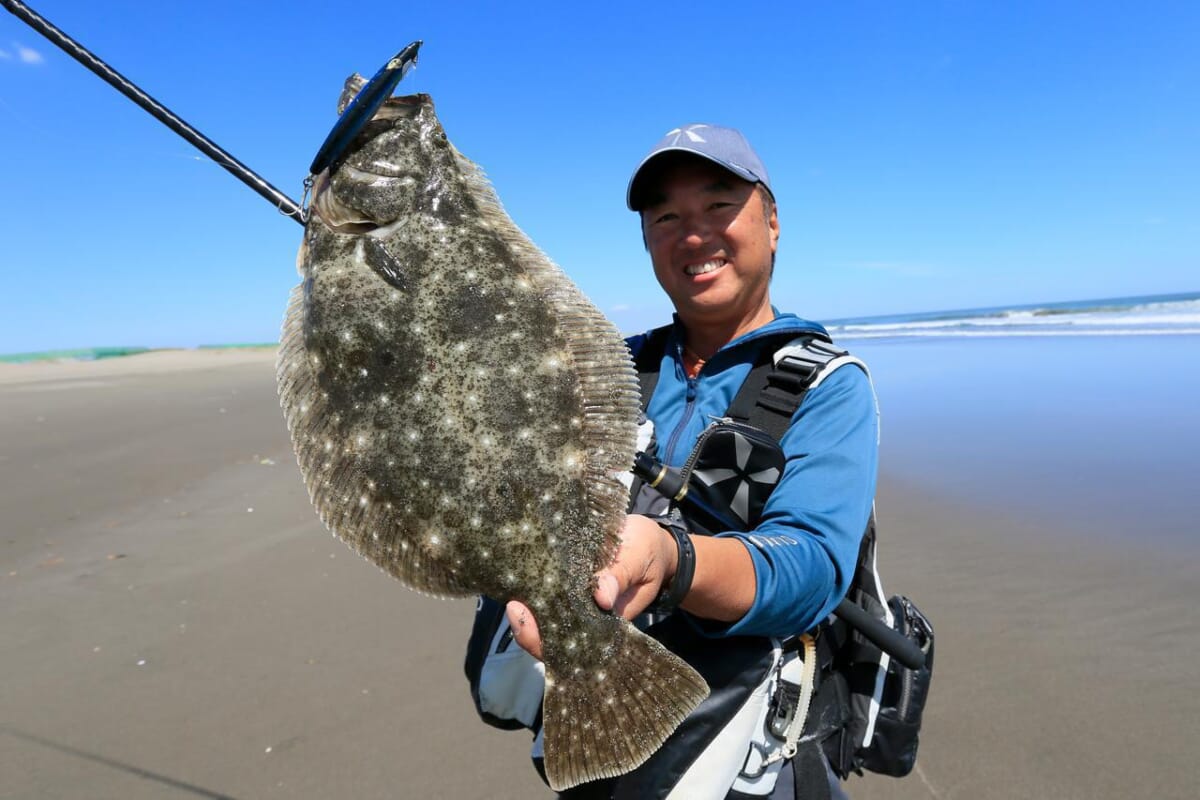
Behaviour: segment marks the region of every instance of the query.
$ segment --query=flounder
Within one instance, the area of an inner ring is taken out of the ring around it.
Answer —
[[[601,611],[592,600],[595,573],[614,558],[628,496],[617,476],[634,462],[639,387],[627,351],[617,330],[507,216],[482,172],[449,143],[428,94],[389,98],[337,162],[318,175],[298,264],[302,282],[291,292],[277,365],[281,402],[304,479],[322,522],[351,547],[411,588],[437,596],[483,595],[530,605],[543,635],[545,767],[550,786],[558,791],[594,779],[624,774],[645,761],[709,692],[694,669],[620,618]],[[341,111],[363,82],[353,75],[342,96]]]

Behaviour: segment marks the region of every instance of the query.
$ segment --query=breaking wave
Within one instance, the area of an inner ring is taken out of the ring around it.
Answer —
[[[1084,336],[1131,335],[1200,335],[1200,293],[1192,293],[1026,305],[833,320],[824,323],[835,340],[925,337]]]

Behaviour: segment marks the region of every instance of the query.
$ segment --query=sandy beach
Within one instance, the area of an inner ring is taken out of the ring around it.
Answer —
[[[409,591],[333,539],[318,522],[301,483],[276,398],[271,350],[157,352],[98,362],[0,367],[0,664],[0,798],[534,798],[550,796],[528,765],[528,735],[490,729],[477,720],[460,670],[473,602],[433,600]],[[1052,513],[1039,493],[986,472],[954,483],[937,476],[960,471],[949,455],[969,447],[959,430],[987,430],[993,470],[1004,464],[1002,413],[949,424],[938,410],[912,401],[923,387],[884,384],[896,352],[876,348],[885,442],[879,498],[880,560],[887,590],[915,597],[937,628],[936,668],[917,772],[905,779],[854,778],[847,787],[854,798],[1191,798],[1197,794],[1200,702],[1194,663],[1200,655],[1200,549],[1173,509],[1139,536],[1119,514],[1068,513],[1144,483],[1165,494],[1194,496],[1195,454],[1158,472],[1130,469],[1114,480],[1102,445],[1067,458],[1076,468],[1035,474],[1037,487],[1057,478],[1064,488]],[[937,422],[940,436],[920,430]]]

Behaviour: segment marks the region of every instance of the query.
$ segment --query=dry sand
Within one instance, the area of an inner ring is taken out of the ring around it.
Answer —
[[[12,366],[0,369],[0,665],[0,798],[117,798],[521,798],[549,796],[528,765],[526,734],[491,730],[476,720],[460,669],[472,603],[431,600],[405,589],[328,536],[307,502],[276,401],[270,351],[156,353],[95,363]],[[885,475],[879,498],[882,567],[888,590],[914,595],[938,628],[936,671],[917,773],[905,779],[859,778],[847,785],[855,798],[1104,798],[1196,796],[1200,711],[1194,665],[1200,652],[1196,552],[1164,557],[1140,553],[1135,543],[1090,546],[1085,535],[980,515]]]

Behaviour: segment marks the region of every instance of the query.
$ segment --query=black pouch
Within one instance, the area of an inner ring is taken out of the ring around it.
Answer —
[[[783,451],[776,440],[761,430],[729,418],[717,418],[701,433],[691,454],[679,472],[687,486],[686,500],[679,505],[692,531],[711,535],[726,530],[750,531],[761,517],[763,508],[781,476],[785,461]]]
[[[912,670],[891,659],[884,682],[879,711],[869,746],[858,751],[858,758],[863,768],[876,773],[897,777],[908,775],[915,765],[922,716],[929,692],[934,655],[934,631],[929,621],[906,596],[893,596],[889,602],[896,630],[919,647],[927,655],[922,669]]]

